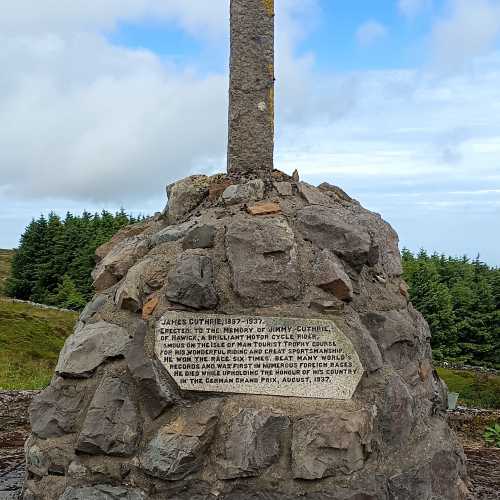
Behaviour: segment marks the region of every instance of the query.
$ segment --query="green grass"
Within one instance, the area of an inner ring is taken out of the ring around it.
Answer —
[[[4,299],[0,299],[0,389],[39,389],[44,387],[49,383],[60,351],[66,338],[71,334],[78,315],[74,313],[52,310],[40,309],[24,304],[12,303]]]
[[[5,283],[10,274],[11,270],[11,262],[14,254],[14,250],[4,250],[0,249],[0,296],[3,296],[5,294],[3,292]]]
[[[464,406],[489,409],[500,409],[500,376],[491,374],[484,374],[475,372],[460,370],[452,370],[444,368],[438,368],[437,370],[440,376],[446,383],[450,392],[455,392],[459,393],[459,404]]]

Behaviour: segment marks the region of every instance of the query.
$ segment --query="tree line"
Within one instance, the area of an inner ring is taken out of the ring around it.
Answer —
[[[121,228],[144,218],[135,218],[122,210],[114,214],[104,211],[93,214],[85,211],[79,217],[68,212],[63,219],[54,213],[50,213],[47,218],[42,214],[37,220],[33,219],[22,234],[19,246],[13,258],[11,275],[5,286],[7,295],[14,298],[75,310],[82,309],[93,294],[91,272],[95,264],[94,256],[96,248],[107,241]]]
[[[410,297],[416,308],[421,311],[428,322],[432,332],[432,345],[435,359],[500,368],[500,269],[491,267],[478,259],[455,258],[437,254],[430,255],[422,249],[417,255],[405,249],[402,253],[405,278],[409,286]],[[52,212],[47,218],[42,215],[28,225],[23,234],[18,248],[13,259],[11,276],[7,281],[6,292],[10,297],[76,310],[82,309],[93,294],[91,272],[95,264],[94,256],[96,248],[107,241],[121,228],[145,217],[134,218],[122,210],[114,214],[103,210],[100,214],[83,213],[80,217],[67,213],[63,220]]]
[[[425,317],[431,327],[433,352],[435,360],[447,360],[465,364],[487,366],[500,369],[500,268],[490,267],[478,258],[471,260],[467,257],[455,258],[437,254],[428,255],[423,249],[416,255],[405,249],[402,253],[405,279],[409,286],[410,296],[414,305]]]

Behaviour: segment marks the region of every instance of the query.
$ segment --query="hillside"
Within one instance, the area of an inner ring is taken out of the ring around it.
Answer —
[[[11,270],[11,265],[12,259],[14,255],[14,250],[6,250],[0,249],[0,296],[4,295],[3,291],[5,282],[10,274]]]
[[[0,389],[35,389],[45,387],[49,382],[60,351],[67,336],[71,334],[78,315],[74,313],[45,309],[39,309],[27,304],[14,303],[4,298],[0,298]]]
[[[33,389],[45,387],[50,380],[60,350],[66,337],[72,332],[73,326],[77,318],[77,314],[61,311],[37,308],[28,304],[13,303],[3,295],[3,285],[10,273],[12,257],[15,253],[11,250],[0,250],[0,389]]]

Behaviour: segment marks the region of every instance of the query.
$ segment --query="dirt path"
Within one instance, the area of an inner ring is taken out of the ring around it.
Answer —
[[[18,498],[24,475],[24,457],[23,444],[29,433],[28,407],[36,391],[0,391],[0,500],[13,500]],[[469,474],[472,482],[472,490],[477,500],[500,500],[500,449],[484,448],[481,435],[485,425],[494,420],[500,420],[500,412],[474,411],[464,411],[449,413],[449,422],[462,441],[467,457]]]

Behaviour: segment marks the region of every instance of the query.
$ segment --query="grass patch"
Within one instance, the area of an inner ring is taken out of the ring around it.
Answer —
[[[11,303],[7,300],[0,299],[0,389],[39,389],[45,387],[50,381],[60,351],[66,339],[72,332],[79,314],[53,310],[39,309],[26,304]]]
[[[462,370],[452,370],[444,368],[437,368],[439,375],[446,383],[450,392],[455,392],[459,393],[459,404],[464,406],[471,407],[489,409],[500,409],[500,376],[491,374],[486,374]]]
[[[11,273],[11,265],[12,259],[14,255],[14,250],[4,250],[0,249],[0,296],[4,296],[4,287],[7,279]]]

